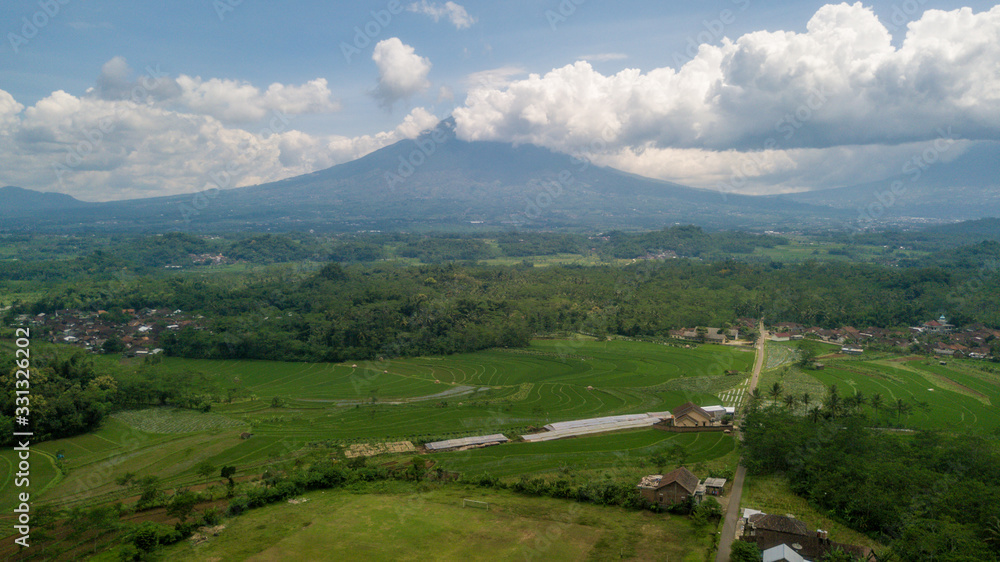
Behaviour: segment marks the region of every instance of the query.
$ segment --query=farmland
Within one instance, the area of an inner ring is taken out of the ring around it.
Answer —
[[[719,402],[719,394],[745,383],[746,376],[725,375],[725,370],[748,372],[754,355],[736,348],[710,345],[683,347],[620,340],[597,341],[580,337],[572,340],[536,340],[526,349],[498,349],[446,357],[424,357],[337,364],[194,360],[169,358],[151,367],[164,379],[194,372],[215,401],[209,413],[161,408],[123,412],[112,416],[97,432],[39,444],[33,485],[42,501],[58,499],[63,505],[121,498],[125,492],[114,480],[128,472],[159,476],[164,487],[174,488],[204,482],[193,468],[200,462],[237,466],[241,475],[262,471],[264,466],[319,448],[337,456],[351,444],[411,441],[415,444],[432,439],[501,432],[513,437],[550,422],[598,416],[669,410],[686,401]],[[596,470],[622,463],[615,451],[635,451],[635,462],[645,454],[678,443],[694,463],[724,456],[733,450],[733,439],[719,435],[671,435],[650,429],[543,444],[514,444],[457,455],[439,455],[442,467],[461,472],[494,472],[509,476],[555,470],[568,464]],[[14,496],[9,477],[0,493],[1,505],[10,506]],[[14,458],[8,450],[0,456],[8,465]],[[252,439],[240,439],[242,432],[253,433]]]
[[[759,386],[768,404],[767,390],[776,382],[780,383],[785,393],[799,397],[807,391],[817,405],[822,403],[829,388],[835,384],[840,395],[844,397],[859,393],[868,398],[876,394],[882,395],[883,404],[877,414],[880,425],[904,425],[918,429],[969,430],[988,432],[1000,428],[1000,373],[994,365],[983,361],[964,359],[949,360],[942,366],[936,358],[897,357],[882,354],[865,357],[849,357],[836,354],[822,358],[826,368],[820,370],[804,369],[792,364],[791,359],[780,361],[772,360],[764,373]],[[794,355],[794,349],[791,344],[769,344],[769,357]],[[911,407],[900,413],[893,407],[901,399]]]

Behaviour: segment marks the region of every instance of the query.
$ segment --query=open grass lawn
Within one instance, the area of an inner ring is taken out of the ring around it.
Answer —
[[[198,545],[181,544],[168,548],[160,558],[167,560],[265,561],[308,560],[610,560],[626,556],[636,560],[702,561],[712,542],[708,530],[695,529],[686,518],[583,504],[556,499],[523,497],[511,493],[450,485],[415,493],[411,486],[390,483],[382,493],[355,494],[343,491],[314,492],[302,497],[309,501],[295,505],[285,503],[254,510],[226,522],[227,528],[218,536]],[[463,497],[489,502],[489,510],[462,507]]]
[[[794,494],[785,478],[779,475],[755,476],[745,478],[741,507],[755,509],[771,514],[783,515],[790,514],[807,524],[811,530],[822,529],[829,531],[831,540],[844,543],[863,545],[878,550],[885,547],[863,534],[852,530],[847,526],[828,517],[813,507],[804,499]]]

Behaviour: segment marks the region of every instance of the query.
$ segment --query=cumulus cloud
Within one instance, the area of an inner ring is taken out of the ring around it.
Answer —
[[[214,178],[226,177],[225,188],[251,185],[306,173],[351,160],[398,141],[414,137],[438,123],[438,118],[423,108],[413,109],[394,130],[356,137],[308,134],[295,129],[295,114],[330,109],[325,80],[318,79],[301,86],[273,85],[264,91],[228,80],[158,77],[133,80],[123,60],[112,59],[103,69],[97,85],[81,97],[57,90],[28,108],[0,89],[0,184],[67,193],[91,201],[133,198],[189,193],[218,185]],[[254,132],[232,126],[224,120],[256,119],[263,114],[262,130]]]
[[[820,7],[803,33],[758,31],[717,45],[701,45],[695,58],[680,68],[628,69],[607,77],[583,61],[497,87],[483,86],[471,90],[463,107],[456,109],[457,134],[465,140],[501,140],[537,144],[567,152],[587,151],[598,144],[606,160],[629,164],[632,171],[656,168],[655,162],[671,160],[671,155],[696,155],[706,166],[726,169],[727,151],[772,153],[772,172],[802,163],[808,151],[852,147],[901,145],[929,141],[947,126],[968,140],[1000,138],[1000,73],[1000,6],[976,14],[969,7],[951,11],[929,10],[910,25],[901,46],[893,47],[889,32],[868,7],[847,3]]]
[[[389,108],[397,101],[407,98],[428,88],[430,84],[427,78],[432,65],[428,59],[416,54],[415,49],[403,43],[399,38],[394,37],[380,42],[375,46],[372,57],[378,69],[378,85],[373,94],[382,106]]]
[[[117,56],[104,64],[92,93],[102,99],[117,100],[134,98],[137,90],[146,102],[200,114],[210,115],[228,124],[256,122],[274,111],[292,115],[336,112],[341,105],[333,97],[325,78],[317,78],[299,86],[273,83],[264,91],[248,82],[228,79],[211,78],[207,80],[182,74],[173,79],[152,68],[146,69],[145,75],[138,79],[133,79],[134,71],[123,57]]]
[[[426,0],[422,0],[418,3],[414,2],[409,5],[407,9],[411,12],[420,13],[431,16],[436,22],[443,18],[447,19],[458,29],[465,29],[471,27],[476,21],[475,17],[470,16],[464,7],[451,1],[446,2],[442,5],[432,2],[430,3]]]

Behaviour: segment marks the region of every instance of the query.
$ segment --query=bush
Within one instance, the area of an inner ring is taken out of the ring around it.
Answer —
[[[730,562],[760,562],[762,559],[762,554],[759,548],[755,544],[739,540],[733,541],[730,558]]]
[[[250,508],[249,502],[246,497],[237,497],[230,501],[226,512],[228,516],[234,516],[242,514]]]

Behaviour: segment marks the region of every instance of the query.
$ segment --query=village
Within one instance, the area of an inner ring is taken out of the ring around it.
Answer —
[[[15,324],[34,327],[51,342],[76,346],[94,353],[121,353],[128,358],[163,354],[161,343],[165,334],[178,331],[188,327],[199,330],[204,328],[198,323],[204,317],[187,315],[180,310],[146,308],[137,310],[133,309],[87,311],[71,309],[59,310],[50,314],[42,313],[33,316],[25,314],[14,317]]]

